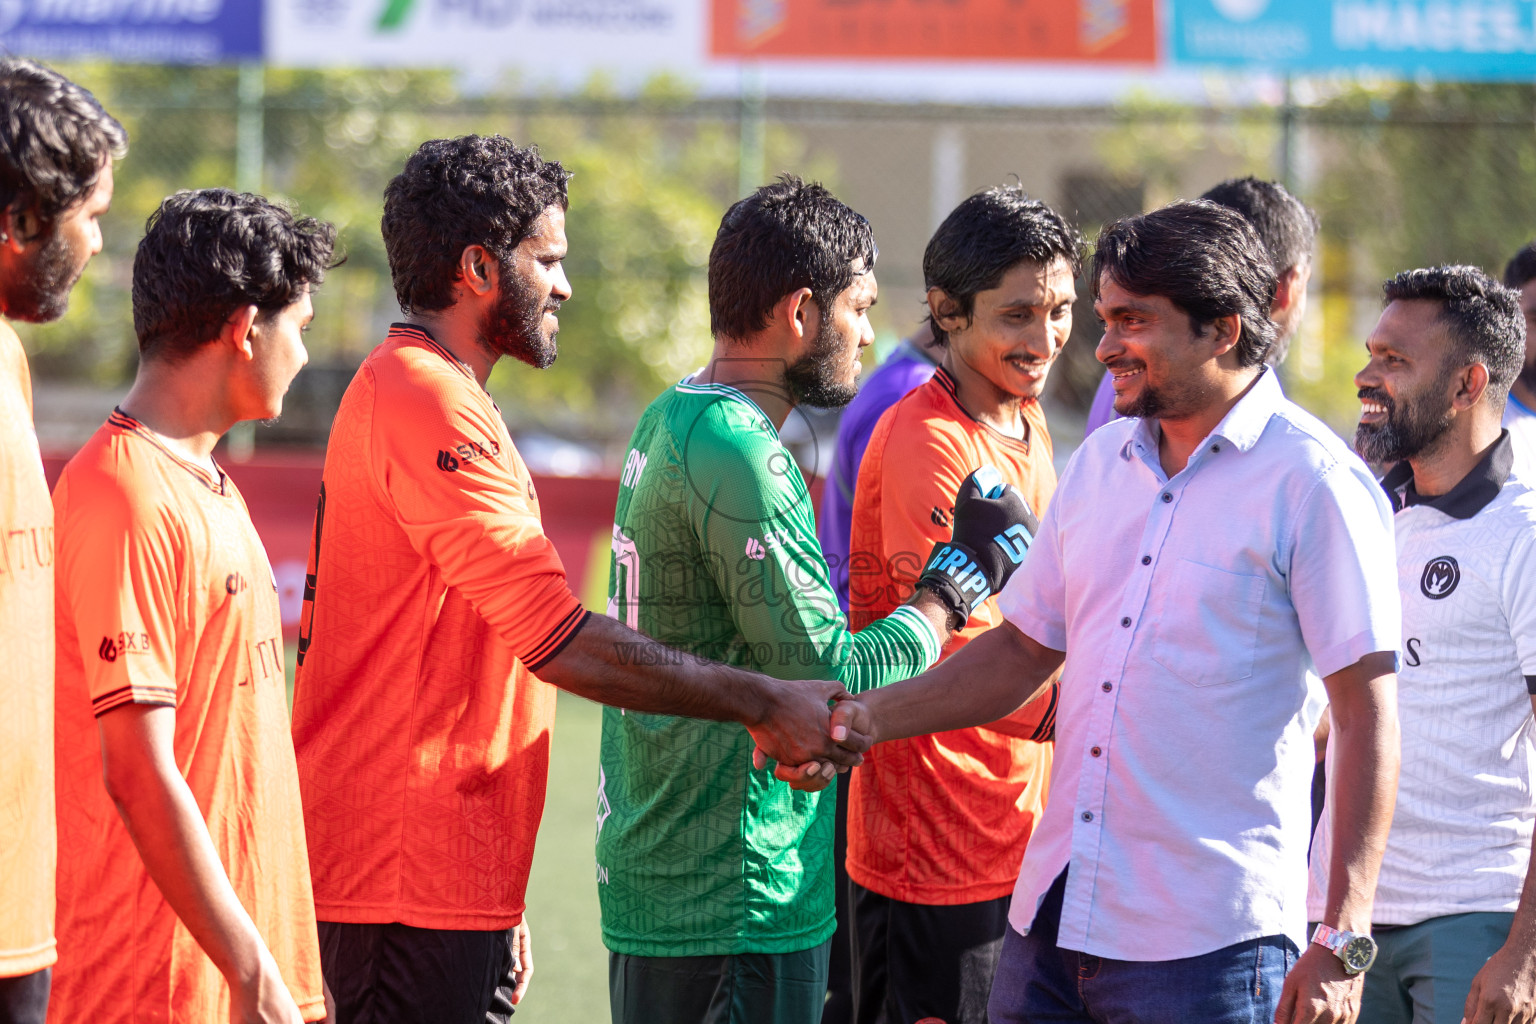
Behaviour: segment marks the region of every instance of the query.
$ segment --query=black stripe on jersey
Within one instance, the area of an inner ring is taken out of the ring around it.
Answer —
[[[1043,743],[1054,739],[1055,725],[1060,690],[1059,683],[1052,683],[1048,707],[1031,738],[1034,741]]]
[[[139,687],[127,686],[110,692],[93,699],[92,704],[94,716],[99,717],[106,712],[128,703],[150,706],[161,706],[176,707],[176,692],[174,688],[143,686]]]
[[[525,666],[531,671],[535,672],[561,652],[586,623],[591,614],[589,610],[578,607],[559,624],[551,633],[524,661]]]

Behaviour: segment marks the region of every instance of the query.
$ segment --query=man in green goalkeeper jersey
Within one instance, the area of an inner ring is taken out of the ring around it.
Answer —
[[[910,601],[854,636],[849,633],[828,579],[804,479],[777,433],[794,405],[841,406],[854,397],[860,349],[873,339],[866,311],[876,302],[875,248],[868,222],[819,186],[786,177],[734,205],[724,216],[710,257],[709,288],[714,354],[703,371],[663,393],[642,415],[627,452],[615,518],[609,613],[688,657],[708,657],[787,679],[836,679],[854,694],[920,672],[935,661],[954,624],[1002,583],[1022,558],[1036,524],[1023,497],[986,479],[995,469],[973,474],[957,497],[952,542],[907,556],[926,568]],[[752,739],[738,726],[608,708],[604,711],[597,821],[597,868],[604,940],[610,951],[610,1001],[615,1024],[815,1024],[821,1017],[833,920],[833,794],[795,790],[752,764]]]

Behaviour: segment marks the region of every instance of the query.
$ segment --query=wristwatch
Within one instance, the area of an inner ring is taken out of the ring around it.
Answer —
[[[1354,976],[1365,972],[1372,966],[1377,956],[1378,946],[1370,935],[1334,929],[1324,924],[1319,924],[1313,934],[1311,941],[1332,951],[1342,963],[1347,975]]]

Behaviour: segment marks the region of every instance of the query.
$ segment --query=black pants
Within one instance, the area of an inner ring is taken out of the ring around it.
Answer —
[[[44,1024],[48,1003],[51,984],[51,968],[46,968],[41,971],[17,977],[0,978],[0,1024]]]
[[[853,1024],[853,984],[851,974],[852,928],[851,883],[846,870],[848,807],[851,776],[844,775],[836,783],[836,797],[834,843],[834,883],[836,928],[832,938],[828,978],[828,991],[821,1018],[821,1024]]]
[[[892,899],[851,883],[853,898],[853,949],[854,1011],[856,1024],[909,1024],[931,1018],[950,1024],[986,1024],[988,999],[1006,931],[1011,897],[960,905],[943,906],[914,904]]]
[[[512,930],[474,931],[424,929],[398,924],[359,924],[318,922],[323,973],[337,1007],[333,1024],[506,1024],[514,1011],[510,999],[516,983],[512,968]]]

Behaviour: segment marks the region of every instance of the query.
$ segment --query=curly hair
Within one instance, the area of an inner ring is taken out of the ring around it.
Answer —
[[[1206,199],[1177,202],[1143,215],[1118,220],[1106,226],[1098,237],[1093,258],[1090,284],[1096,300],[1105,276],[1134,294],[1165,297],[1189,316],[1197,332],[1224,316],[1239,315],[1242,329],[1235,349],[1241,367],[1260,366],[1275,341],[1278,329],[1269,318],[1278,280],[1270,256],[1254,227],[1240,213]]]
[[[398,302],[403,312],[442,310],[452,305],[458,262],[466,246],[481,245],[505,265],[518,245],[531,234],[534,222],[548,207],[568,208],[567,173],[558,162],[541,159],[536,146],[521,148],[503,136],[468,135],[452,139],[433,139],[422,144],[385,188],[382,233]]]
[[[334,258],[336,228],[310,217],[301,218],[260,196],[218,188],[179,192],[165,199],[149,219],[133,263],[132,302],[135,331],[143,357],[177,359],[187,356],[212,338],[235,309],[254,304],[262,316],[271,316],[299,300],[305,290],[319,287],[327,270],[341,262]]]
[[[1278,275],[1310,260],[1318,226],[1317,215],[1279,183],[1260,180],[1252,176],[1223,181],[1205,192],[1201,197],[1238,212],[1253,225],[1270,256]]]
[[[1453,347],[1446,357],[1448,363],[1482,362],[1489,374],[1488,390],[1496,399],[1504,397],[1523,367],[1525,352],[1525,324],[1517,291],[1500,284],[1479,268],[1462,265],[1445,265],[1403,271],[1383,283],[1384,305],[1395,301],[1428,300],[1442,305],[1438,320],[1445,325]]]
[[[868,220],[838,200],[822,185],[786,174],[729,207],[722,220],[709,256],[708,291],[712,335],[742,340],[766,326],[775,303],[800,288],[807,288],[825,317],[834,299],[852,284],[856,275],[853,264],[862,260],[862,272],[873,271],[878,252]]]
[[[93,191],[106,164],[126,154],[128,136],[120,123],[107,113],[88,91],[49,68],[28,59],[0,58],[0,210],[34,210],[45,231],[60,214],[82,201]]]
[[[999,186],[976,193],[961,202],[945,219],[927,244],[923,261],[924,282],[926,288],[939,288],[958,306],[957,313],[969,320],[973,313],[976,293],[998,287],[1006,273],[1021,262],[1047,267],[1057,259],[1065,260],[1074,278],[1081,272],[1083,243],[1077,231],[1045,203],[1029,197],[1019,186]],[[928,319],[936,342],[947,343],[947,334],[930,315]]]

